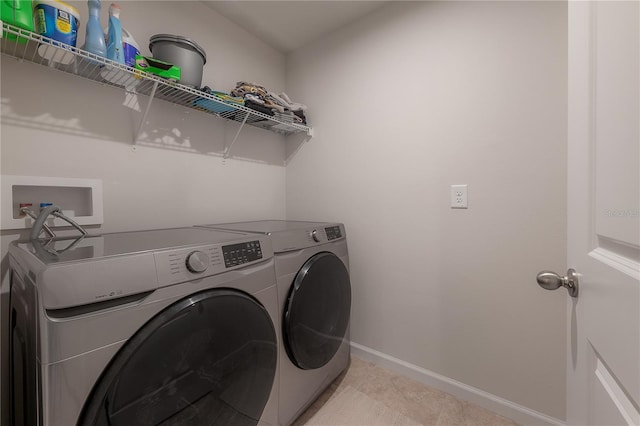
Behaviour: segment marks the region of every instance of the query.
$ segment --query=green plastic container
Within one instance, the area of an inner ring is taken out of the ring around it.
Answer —
[[[0,0],[0,20],[10,25],[18,27],[33,32],[34,30],[33,11],[32,0]],[[18,43],[26,43],[28,39],[4,32],[3,36],[10,40],[14,40],[18,39]]]

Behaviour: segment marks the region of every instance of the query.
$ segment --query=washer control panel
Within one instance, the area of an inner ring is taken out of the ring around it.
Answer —
[[[237,244],[222,246],[222,250],[224,259],[225,266],[227,268],[240,265],[262,259],[262,251],[260,241],[256,240]]]
[[[260,240],[252,240],[240,243],[211,245],[203,246],[182,248],[158,252],[154,253],[158,282],[161,286],[165,286],[221,273],[234,269],[240,268],[249,264],[259,262],[272,256],[271,248],[267,249],[268,253],[263,252],[264,248]]]

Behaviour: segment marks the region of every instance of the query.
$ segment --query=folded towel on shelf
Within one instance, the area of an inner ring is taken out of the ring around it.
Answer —
[[[276,118],[282,121],[292,123],[307,124],[306,117],[304,113],[307,109],[306,105],[292,101],[285,92],[278,94],[268,91],[265,87],[258,84],[244,81],[238,81],[235,88],[230,91],[231,96],[244,99],[245,106],[262,113],[271,116],[275,114]]]
[[[290,111],[288,111],[284,113],[276,112],[275,114],[275,118],[283,122],[289,123],[293,123],[302,124],[302,119]]]
[[[267,97],[264,102],[265,106],[272,108],[280,112],[280,113],[284,113],[286,109],[282,106],[274,102],[269,98]]]
[[[292,101],[291,100],[285,92],[280,93],[280,98],[281,98],[288,103],[289,107],[287,108],[293,111],[305,111],[307,110],[307,106],[303,104],[294,102]]]
[[[257,95],[251,94],[247,94],[244,96],[244,100],[247,101],[251,101],[258,104],[263,105],[265,105],[265,102],[263,98]]]
[[[262,86],[258,85],[254,83],[250,83],[242,81],[236,83],[236,87],[231,90],[231,95],[239,97],[243,97],[247,94],[251,94],[261,96],[263,99],[267,94],[267,90]]]
[[[285,100],[273,92],[268,92],[266,98],[268,100],[278,105],[279,105],[288,110],[290,110],[290,104]]]
[[[195,99],[192,103],[193,107],[203,110],[216,113],[226,113],[236,110],[232,106],[228,106],[210,99],[208,98],[200,97]],[[213,95],[217,99],[229,105],[244,105],[244,99],[242,98],[230,96],[228,93],[214,90],[206,86],[201,89],[201,91],[209,95]]]
[[[301,123],[305,125],[307,124],[306,117],[303,110],[296,110],[296,111],[292,111],[294,115],[300,119]]]
[[[272,108],[266,107],[266,106],[245,98],[245,106],[254,110],[270,116],[274,116],[274,112]]]
[[[244,99],[240,97],[235,97],[228,94],[229,93],[215,91],[211,91],[211,95],[212,94],[218,98],[219,98],[225,102],[234,105],[244,105]]]
[[[197,109],[210,112],[219,113],[229,113],[235,111],[235,108],[209,99],[200,97],[196,99],[192,102],[192,106]]]

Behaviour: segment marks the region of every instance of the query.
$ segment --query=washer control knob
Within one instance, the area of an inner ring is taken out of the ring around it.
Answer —
[[[310,234],[314,242],[320,242],[320,236],[317,231],[317,230],[314,229]]]
[[[186,258],[186,266],[189,271],[193,273],[201,273],[207,270],[209,263],[209,258],[204,252],[200,251],[192,251]]]

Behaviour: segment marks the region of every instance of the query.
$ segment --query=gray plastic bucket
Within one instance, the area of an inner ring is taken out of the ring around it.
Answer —
[[[196,88],[201,88],[202,80],[203,67],[206,62],[206,53],[197,43],[190,39],[185,37],[167,34],[157,34],[150,38],[149,48],[156,59],[176,65],[181,68],[181,76],[179,83]]]

